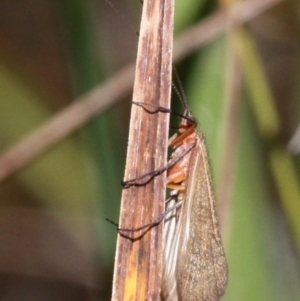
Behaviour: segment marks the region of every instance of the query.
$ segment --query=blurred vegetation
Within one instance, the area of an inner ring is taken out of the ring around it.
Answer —
[[[179,63],[178,68],[190,105],[206,137],[212,165],[223,235],[229,263],[229,281],[228,288],[222,300],[239,301],[295,301],[300,299],[300,221],[298,217],[300,212],[300,154],[293,155],[287,151],[287,145],[300,121],[299,50],[300,6],[296,0],[289,0],[273,7],[241,27],[236,28]],[[105,222],[105,216],[117,221],[121,194],[121,184],[125,162],[131,95],[124,95],[124,100],[115,105],[59,144],[1,183],[0,238],[0,279],[4,289],[0,290],[0,300],[106,300],[110,299],[116,232],[113,226]],[[43,0],[7,1],[0,2],[0,37],[2,46],[0,52],[0,120],[1,152],[39,127],[58,112],[69,105],[79,96],[100,84],[124,66],[135,59],[138,38],[118,15],[103,1],[55,1]],[[192,0],[176,2],[175,36],[230,3],[225,0],[219,2]],[[140,1],[115,0],[113,5],[138,29],[141,9]]]

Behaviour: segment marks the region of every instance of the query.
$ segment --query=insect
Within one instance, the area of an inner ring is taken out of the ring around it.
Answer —
[[[164,255],[164,264],[162,290],[162,300],[167,301],[197,301],[216,301],[223,295],[227,282],[227,263],[219,231],[214,198],[211,181],[210,167],[203,135],[197,131],[197,122],[192,116],[190,110],[186,110],[186,119],[182,119],[178,132],[170,141],[170,145],[176,148],[171,158],[178,157],[192,145],[192,149],[167,171],[167,182],[169,188],[174,189],[172,201],[168,204],[168,209],[178,202],[182,203],[181,207],[176,209],[175,215],[171,213],[165,223],[165,229],[164,238],[165,242]]]
[[[124,182],[124,188],[134,185],[146,185],[143,181],[146,177],[153,177],[167,170],[167,187],[172,189],[166,210],[156,221],[135,229],[121,229],[119,230],[137,231],[157,224],[165,218],[164,242],[163,277],[161,291],[161,297],[163,301],[217,301],[224,292],[227,282],[227,263],[219,231],[214,195],[212,187],[210,169],[206,147],[203,135],[197,131],[197,123],[190,110],[185,103],[185,115],[179,115],[182,119],[177,132],[169,141],[169,146],[175,149],[166,167],[133,180]],[[147,110],[149,104],[135,103]],[[157,108],[161,112],[169,112],[169,109]]]

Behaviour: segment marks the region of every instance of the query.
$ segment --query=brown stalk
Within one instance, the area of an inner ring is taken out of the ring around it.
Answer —
[[[43,153],[49,149],[97,115],[115,103],[130,92],[132,86],[134,70],[134,65],[132,64],[123,69],[100,86],[95,88],[89,93],[75,100],[73,104],[60,112],[35,131],[25,137],[5,151],[0,157],[0,181],[2,181]],[[175,46],[174,61],[178,61],[198,49],[202,46],[211,42],[232,27],[230,24],[240,25],[250,20],[254,17],[283,0],[253,0],[249,1],[243,1],[229,7],[230,15],[226,10],[219,11],[212,15],[185,31],[176,41]],[[228,22],[234,14],[236,20]]]
[[[134,86],[133,101],[146,103],[166,108],[170,106],[173,25],[173,13],[174,5],[173,0],[148,0],[143,3],[143,8]],[[162,265],[162,224],[139,232],[127,232],[121,231],[118,237],[115,264],[112,300],[154,300],[159,300],[161,283]],[[125,174],[124,181],[129,180],[148,173],[166,165],[168,141],[169,114],[159,113],[151,114],[138,105],[132,105]],[[164,173],[141,187],[133,186],[123,190],[120,217],[120,228],[137,228],[154,220],[164,211],[164,206],[166,182],[166,174]]]
[[[94,89],[90,92],[74,101],[71,105],[58,113],[38,129],[22,139],[10,148],[2,153],[0,157],[0,181],[2,181],[29,163],[39,155],[53,147],[57,143],[62,140],[101,112],[108,108],[118,100],[122,98],[132,90],[132,84],[134,73],[134,65],[130,65],[119,72],[102,85]]]
[[[231,4],[225,9],[221,9],[210,16],[202,20],[202,21],[186,30],[174,43],[174,60],[178,60],[190,54],[201,47],[213,41],[223,33],[227,32],[233,29],[235,26],[244,24],[246,22],[251,20],[264,11],[283,1],[284,0],[247,0],[243,1],[240,1],[235,4]]]

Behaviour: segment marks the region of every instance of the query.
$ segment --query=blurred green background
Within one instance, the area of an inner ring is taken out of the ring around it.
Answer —
[[[300,301],[300,190],[299,186],[300,166],[300,154],[291,155],[286,148],[300,121],[299,49],[300,7],[297,0],[289,0],[273,7],[242,27],[235,28],[176,64],[191,107],[206,137],[210,156],[223,236],[229,263],[229,283],[223,301]],[[130,94],[70,136],[1,183],[0,236],[0,300],[110,300],[116,233],[114,227],[105,221],[105,216],[118,221],[122,179],[125,161],[131,95]],[[103,82],[124,66],[135,61],[138,38],[120,17],[102,0],[81,1],[77,0],[1,0],[0,5],[0,146],[2,152],[36,129],[77,98]],[[189,0],[176,2],[175,37],[215,12],[230,1]],[[142,7],[138,0],[114,0],[113,4],[127,19],[138,30]],[[172,123],[176,125],[179,121],[172,117]]]

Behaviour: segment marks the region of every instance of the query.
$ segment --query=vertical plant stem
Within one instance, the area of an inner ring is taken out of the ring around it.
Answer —
[[[133,96],[133,100],[167,108],[170,106],[171,77],[173,14],[174,7],[173,0],[150,0],[144,1],[139,43]],[[115,264],[112,300],[159,300],[161,281],[162,249],[162,223],[160,225],[146,231],[128,234],[132,239],[119,235],[117,243],[117,249]],[[124,181],[129,180],[150,172],[166,165],[168,140],[169,114],[160,113],[150,114],[140,107],[132,105],[125,174]],[[121,206],[120,223],[120,228],[136,228],[155,220],[164,210],[164,206],[166,182],[166,176],[164,172],[145,185],[138,187],[133,186],[123,190]]]

